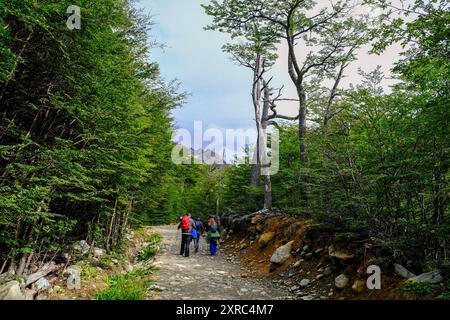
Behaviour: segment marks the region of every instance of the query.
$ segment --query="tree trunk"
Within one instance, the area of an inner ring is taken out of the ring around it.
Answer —
[[[299,99],[299,135],[300,157],[300,163],[306,167],[308,162],[307,149],[306,140],[305,142],[307,132],[306,119],[307,114],[306,99],[306,94],[303,86],[301,83],[297,86],[297,90]]]
[[[260,143],[261,167],[261,172],[264,177],[264,209],[272,209],[272,190],[270,174],[270,165],[268,157],[267,144],[267,135],[268,121],[268,117],[270,106],[270,89],[267,84],[263,79],[264,91],[264,97],[263,110],[261,120],[261,131],[259,135],[257,135],[261,137],[259,143]]]
[[[252,95],[257,133],[257,139],[252,161],[251,164],[251,185],[255,186],[259,186],[260,173],[261,169],[260,154],[260,139],[261,117],[261,109],[260,105],[261,97],[261,73],[263,68],[262,63],[262,58],[260,54],[257,54],[255,60],[255,66],[253,78]]]

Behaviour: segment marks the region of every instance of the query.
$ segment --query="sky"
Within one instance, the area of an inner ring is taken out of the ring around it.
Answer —
[[[178,80],[181,85],[180,89],[189,94],[184,105],[173,112],[176,127],[187,130],[193,135],[194,121],[202,121],[203,130],[213,128],[225,133],[225,129],[241,129],[246,130],[255,127],[251,93],[252,75],[250,70],[232,62],[227,54],[222,52],[221,47],[230,40],[227,35],[216,31],[205,31],[204,27],[212,20],[204,12],[200,4],[210,2],[207,0],[139,0],[138,5],[153,16],[154,25],[150,35],[151,39],[163,43],[166,47],[162,49],[154,48],[149,59],[157,62],[160,67],[162,77],[167,81]],[[343,82],[344,86],[359,84],[360,78],[356,75],[359,67],[363,68],[366,72],[374,69],[377,65],[381,65],[388,77],[391,66],[398,57],[399,48],[394,48],[379,56],[367,54],[367,47],[359,51],[359,60],[351,65]],[[280,44],[279,51],[280,57],[270,73],[274,78],[273,84],[277,87],[284,85],[284,98],[296,98],[295,89],[288,77],[287,70],[287,53],[286,46]],[[279,113],[287,115],[296,115],[297,107],[291,103],[279,107]],[[386,87],[393,82],[387,79]],[[254,134],[249,142],[256,140]],[[227,154],[227,158],[233,157]]]

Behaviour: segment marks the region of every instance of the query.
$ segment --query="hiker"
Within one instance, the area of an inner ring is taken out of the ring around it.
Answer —
[[[196,236],[195,238],[194,235],[194,231],[192,237],[194,241],[194,246],[196,254],[199,250],[199,246],[201,239],[201,237],[204,231],[204,226],[201,220],[194,219],[195,228],[194,228]]]
[[[209,231],[207,237],[207,241],[209,242],[210,246],[210,252],[211,256],[215,256],[217,252],[217,245],[219,238],[220,240],[220,235],[218,231],[218,227],[214,217],[210,217],[208,221],[208,227]]]
[[[178,224],[178,229],[181,229],[182,237],[181,247],[180,251],[180,255],[184,255],[185,257],[189,257],[189,247],[191,240],[192,233],[192,229],[195,228],[195,224],[191,218],[191,214],[188,214],[183,216],[179,225]]]

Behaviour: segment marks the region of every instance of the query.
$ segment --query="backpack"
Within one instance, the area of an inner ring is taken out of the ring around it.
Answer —
[[[182,220],[181,221],[181,229],[184,231],[189,231],[191,230],[190,221],[190,220],[189,216],[183,216]]]
[[[200,233],[202,232],[203,227],[203,223],[199,220],[198,219],[195,223],[197,232]]]
[[[194,228],[193,227],[191,234],[193,239],[197,239],[198,233],[197,235],[197,230]]]
[[[212,224],[210,227],[210,232],[212,233],[216,233],[217,231],[217,225],[216,224]]]

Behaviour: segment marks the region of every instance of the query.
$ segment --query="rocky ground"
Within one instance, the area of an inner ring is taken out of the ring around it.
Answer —
[[[237,259],[230,259],[227,253],[219,248],[218,256],[210,257],[206,241],[202,239],[200,251],[196,253],[192,252],[189,258],[184,257],[179,255],[180,245],[181,240],[175,226],[161,226],[152,228],[163,236],[162,252],[157,257],[154,263],[160,270],[153,276],[157,286],[161,291],[152,293],[150,299],[165,299],[187,300],[191,299],[206,300],[232,300],[247,299],[251,300],[266,299],[291,299],[295,298],[286,290],[281,289],[277,286],[262,279],[249,278],[247,273],[243,272],[243,268]]]
[[[104,249],[91,246],[82,240],[74,242],[66,263],[50,261],[41,266],[35,266],[26,277],[7,273],[0,275],[0,300],[78,300],[95,299],[98,293],[109,286],[109,277],[119,275],[129,275],[138,270],[147,270],[150,284],[144,284],[145,296],[150,300],[246,300],[281,299],[285,300],[400,299],[448,299],[450,292],[444,276],[437,269],[414,273],[397,263],[381,264],[381,289],[369,290],[365,284],[368,277],[367,268],[381,261],[371,251],[370,243],[366,241],[337,241],[333,232],[320,226],[288,216],[265,213],[256,213],[248,216],[228,219],[217,257],[210,257],[205,239],[201,243],[200,252],[194,253],[191,243],[191,256],[187,258],[179,255],[181,239],[175,226],[147,227],[127,233],[124,250],[121,254],[107,254]],[[149,244],[149,238],[158,232],[162,237],[162,243],[158,242],[155,256],[142,260],[137,258]],[[413,291],[398,290],[408,285]]]

